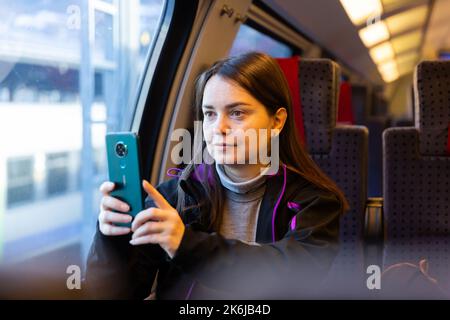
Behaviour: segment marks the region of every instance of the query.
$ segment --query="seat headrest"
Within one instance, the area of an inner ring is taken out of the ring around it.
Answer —
[[[419,130],[420,144],[420,153],[424,155],[443,156],[448,156],[448,137],[450,118],[450,61],[423,61],[416,67],[414,77],[414,91],[416,108],[415,125]]]
[[[339,66],[331,60],[327,59],[301,59],[299,63],[300,94],[302,110],[306,139],[306,143],[309,153],[314,154],[325,154],[330,152],[331,146],[332,131],[336,124],[338,95],[340,72]]]

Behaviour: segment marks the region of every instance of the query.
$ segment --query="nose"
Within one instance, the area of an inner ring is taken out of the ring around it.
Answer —
[[[219,115],[217,118],[216,122],[214,124],[214,132],[217,134],[225,136],[227,132],[230,128],[229,123],[227,117],[223,115]]]

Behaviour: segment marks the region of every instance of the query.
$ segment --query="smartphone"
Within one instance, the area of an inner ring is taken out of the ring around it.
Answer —
[[[106,134],[106,144],[109,181],[114,182],[115,186],[114,190],[109,194],[120,200],[125,202],[131,207],[127,214],[129,214],[134,218],[138,213],[144,209],[144,191],[142,185],[142,174],[139,139],[137,133],[127,132],[119,132],[115,133],[110,133]],[[131,223],[119,223],[118,226],[124,226],[131,227]]]

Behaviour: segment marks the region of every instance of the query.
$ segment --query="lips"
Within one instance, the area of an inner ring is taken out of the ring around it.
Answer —
[[[221,147],[234,147],[237,145],[233,144],[227,144],[224,143],[220,144],[213,144],[214,146]]]

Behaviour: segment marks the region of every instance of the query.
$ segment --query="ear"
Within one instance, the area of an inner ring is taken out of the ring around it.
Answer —
[[[287,112],[286,108],[282,107],[280,107],[276,112],[273,117],[272,129],[277,129],[281,132],[286,122],[287,118]]]

